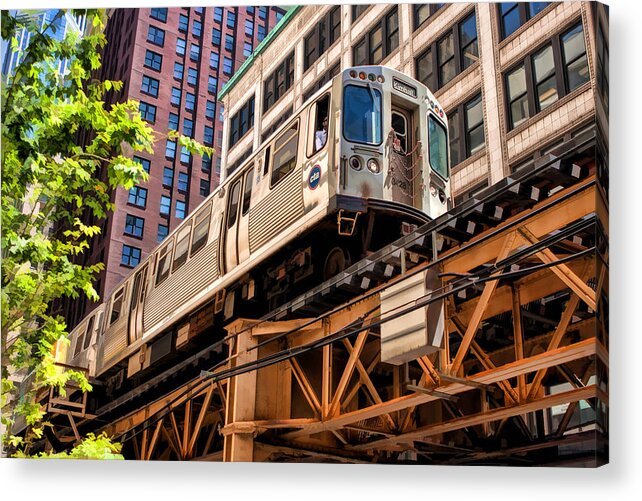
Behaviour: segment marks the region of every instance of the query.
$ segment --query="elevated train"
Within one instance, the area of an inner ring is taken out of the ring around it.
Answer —
[[[368,66],[349,68],[333,78],[283,124],[136,268],[114,292],[70,333],[70,346],[57,354],[59,362],[88,368],[90,376],[106,382],[108,398],[155,367],[171,354],[188,350],[195,339],[210,345],[224,336],[223,325],[240,314],[257,318],[287,300],[343,270],[346,266],[425,222],[446,212],[450,206],[448,121],[442,108],[424,84],[388,67]]]

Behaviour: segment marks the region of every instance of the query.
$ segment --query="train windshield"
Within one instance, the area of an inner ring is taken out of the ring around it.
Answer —
[[[446,180],[448,177],[448,152],[447,135],[445,127],[432,116],[430,114],[428,118],[429,134],[429,156],[431,168]]]
[[[367,144],[377,145],[382,142],[382,101],[381,92],[375,88],[350,85],[345,87],[344,96],[343,130],[345,138],[352,142]]]

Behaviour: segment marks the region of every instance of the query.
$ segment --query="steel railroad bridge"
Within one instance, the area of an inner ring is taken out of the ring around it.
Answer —
[[[599,140],[593,132],[566,142],[557,152],[510,176],[444,215],[358,262],[335,277],[259,319],[237,318],[226,326],[226,338],[185,359],[113,401],[89,411],[86,397],[77,403],[51,397],[46,405],[54,426],[47,440],[58,447],[79,440],[81,433],[105,431],[122,442],[126,459],[306,462],[537,465],[599,465],[608,461],[608,174]],[[383,333],[402,331],[410,318],[428,318],[441,307],[446,315],[434,350],[397,365],[382,361]],[[433,285],[391,309],[382,300],[392,289],[425,283],[431,278]]]

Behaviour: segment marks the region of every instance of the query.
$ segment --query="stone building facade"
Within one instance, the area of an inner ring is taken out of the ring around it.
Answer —
[[[288,13],[279,27],[241,68],[218,96],[225,104],[226,123],[223,141],[223,164],[232,170],[317,89],[341,69],[359,64],[382,64],[399,70],[426,83],[447,112],[450,130],[452,190],[456,201],[461,201],[551,151],[562,142],[597,124],[603,136],[608,139],[608,8],[596,2],[377,4],[353,6],[312,5],[295,8]],[[277,78],[276,96],[272,96],[271,78]],[[244,112],[250,118],[242,128]]]

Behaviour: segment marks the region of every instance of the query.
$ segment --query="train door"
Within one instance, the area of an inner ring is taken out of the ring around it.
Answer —
[[[228,272],[239,264],[239,248],[237,236],[238,232],[240,199],[241,193],[241,185],[244,178],[240,177],[231,186],[229,190],[226,213],[225,240],[224,244],[225,254],[224,258],[225,268],[225,272]]]
[[[143,306],[146,293],[148,264],[145,264],[142,269],[137,272],[134,279],[131,295],[129,314],[129,343],[130,345],[141,338],[143,329],[142,322]]]
[[[411,206],[415,206],[414,199],[415,176],[418,169],[413,168],[414,146],[412,130],[412,114],[407,110],[401,108],[393,107],[391,118],[391,123],[392,129],[390,137],[389,152],[389,171],[388,175],[391,188],[392,196],[392,201],[403,203]]]

